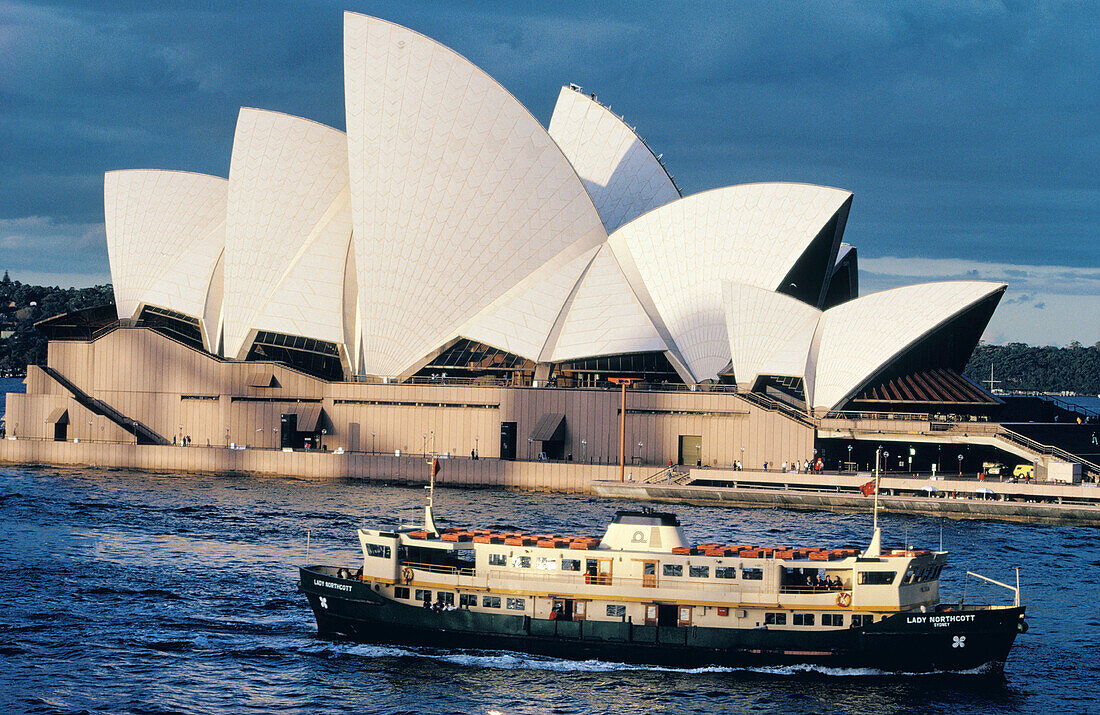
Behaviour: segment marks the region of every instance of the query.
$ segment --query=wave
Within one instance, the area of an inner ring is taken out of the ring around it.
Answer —
[[[779,676],[801,676],[814,675],[832,677],[900,677],[954,675],[982,675],[996,671],[992,663],[971,669],[958,671],[935,671],[916,673],[905,673],[869,668],[839,668],[808,664],[772,666],[706,666],[686,668],[595,660],[578,661],[538,656],[509,651],[471,651],[461,650],[445,651],[407,647],[375,645],[346,645],[339,649],[350,655],[365,658],[421,658],[446,662],[462,666],[488,669],[596,673],[625,672],[655,672],[684,674],[746,673]],[[327,655],[335,655],[330,644],[319,651]]]

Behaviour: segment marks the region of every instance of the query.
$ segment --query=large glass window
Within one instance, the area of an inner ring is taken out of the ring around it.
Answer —
[[[693,565],[689,567],[689,577],[709,578],[710,569],[709,566],[697,566]]]
[[[561,570],[566,571],[580,571],[581,564],[579,559],[561,559]]]
[[[496,566],[507,566],[507,557],[505,554],[495,553],[490,553],[488,559],[489,565]]]
[[[525,610],[525,598],[514,597],[516,598],[507,598],[506,603],[507,609],[516,610]]]
[[[871,572],[861,572],[859,576],[859,583],[862,585],[888,585],[892,584],[896,576],[897,571],[873,571]]]
[[[625,617],[626,613],[626,606],[623,605],[610,604],[606,606],[606,615],[609,617]]]
[[[683,575],[683,565],[679,564],[663,564],[663,576],[672,576],[679,577]]]
[[[736,578],[736,567],[730,566],[721,566],[715,568],[715,577],[723,579],[732,579]]]

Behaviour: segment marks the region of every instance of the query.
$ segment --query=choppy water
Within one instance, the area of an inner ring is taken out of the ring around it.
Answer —
[[[1094,529],[943,521],[943,542],[955,555],[944,573],[946,590],[958,594],[966,566],[1006,580],[1021,563],[1032,632],[1020,638],[1004,675],[890,675],[868,671],[824,671],[801,668],[677,670],[599,662],[571,662],[503,652],[435,651],[339,643],[319,639],[304,600],[295,592],[296,566],[305,560],[306,530],[311,530],[311,562],[354,563],[354,526],[417,519],[423,490],[379,485],[147,474],[121,470],[0,469],[0,564],[0,708],[3,712],[124,713],[277,711],[311,713],[599,713],[832,712],[1027,713],[1100,711],[1095,687],[1100,639],[1100,565]],[[692,539],[798,545],[859,543],[867,539],[869,516],[677,507]],[[592,499],[486,491],[440,490],[438,511],[466,524],[596,534],[620,504]],[[937,546],[941,521],[887,516],[883,521],[888,540]],[[1007,600],[1007,595],[970,584],[967,595]]]

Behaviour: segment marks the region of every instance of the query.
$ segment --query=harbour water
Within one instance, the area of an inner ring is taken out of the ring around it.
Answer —
[[[0,705],[4,712],[69,713],[238,712],[248,710],[314,713],[591,713],[836,712],[1098,712],[1096,653],[1100,652],[1100,562],[1092,529],[885,517],[887,541],[937,547],[941,538],[953,555],[943,576],[946,592],[961,597],[966,567],[1005,581],[1020,564],[1031,631],[1020,638],[1003,675],[895,675],[869,671],[823,671],[800,668],[675,670],[600,662],[570,662],[494,651],[435,651],[319,640],[310,613],[295,589],[295,566],[305,562],[308,530],[311,563],[355,563],[354,527],[361,524],[395,524],[420,518],[424,490],[362,483],[313,483],[291,480],[8,467],[0,469],[0,551],[5,577],[0,584]],[[459,523],[596,535],[620,504],[594,499],[496,491],[439,490],[438,513]],[[784,545],[864,544],[870,528],[870,516],[685,507],[676,507],[690,538]],[[1010,593],[968,581],[966,600],[1009,601]]]
[[[4,416],[6,409],[6,397],[8,392],[16,392],[20,393],[25,392],[26,388],[23,378],[0,378],[0,417]]]

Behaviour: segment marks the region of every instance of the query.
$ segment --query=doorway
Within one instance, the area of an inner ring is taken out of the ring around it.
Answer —
[[[643,588],[656,588],[658,585],[657,569],[658,561],[642,561],[642,584]]]
[[[297,435],[297,423],[298,415],[293,413],[281,414],[280,427],[280,448],[294,448]]]
[[[658,604],[657,609],[657,622],[658,626],[673,627],[677,625],[678,606],[674,604]]]
[[[679,435],[679,449],[678,464],[685,465],[701,466],[701,449],[702,437],[699,435]]]

